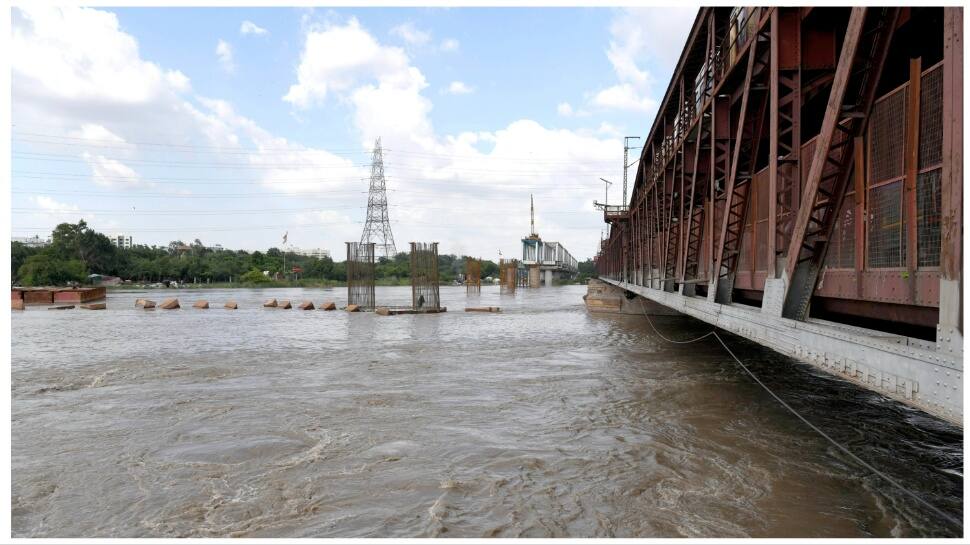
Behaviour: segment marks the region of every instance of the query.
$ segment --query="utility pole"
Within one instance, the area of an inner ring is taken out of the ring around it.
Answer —
[[[605,183],[605,189],[604,206],[608,206],[608,189],[611,184],[613,183],[603,178],[599,179]]]
[[[629,141],[634,139],[638,140],[641,138],[637,136],[628,136],[624,138],[623,179],[623,188],[621,205],[627,205],[628,169],[629,166],[628,161],[628,153],[630,149],[635,149],[629,146]]]

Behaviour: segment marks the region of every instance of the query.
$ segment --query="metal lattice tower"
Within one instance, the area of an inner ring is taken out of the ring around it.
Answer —
[[[373,151],[372,166],[368,198],[367,216],[361,239],[361,244],[370,243],[375,243],[378,255],[385,257],[392,258],[396,255],[396,250],[388,214],[388,207],[381,141],[378,137]]]

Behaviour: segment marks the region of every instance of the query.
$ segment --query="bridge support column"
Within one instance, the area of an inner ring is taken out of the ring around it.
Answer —
[[[553,271],[550,269],[545,271],[545,286],[548,287],[552,285],[553,279]]]
[[[530,288],[539,288],[541,284],[541,275],[540,268],[538,264],[529,266],[528,271],[528,284]]]

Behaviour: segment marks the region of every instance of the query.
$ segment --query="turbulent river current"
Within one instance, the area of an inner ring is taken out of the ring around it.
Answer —
[[[595,315],[583,308],[584,287],[571,285],[500,295],[494,286],[468,297],[463,287],[441,287],[444,314],[387,316],[364,313],[263,309],[266,298],[346,302],[346,289],[111,291],[104,311],[29,309],[12,315],[12,529],[17,537],[682,537],[776,537],[957,536],[961,531],[847,458],[784,409],[742,371],[713,338],[681,347],[658,339],[642,316]],[[724,340],[767,385],[831,436],[929,502],[962,519],[962,430],[728,334]],[[657,318],[653,322],[669,338],[693,338],[711,328],[688,318]],[[136,310],[135,298],[180,297],[182,310]],[[377,288],[378,304],[408,304],[411,288]],[[502,314],[464,313],[464,306],[502,306]],[[196,298],[210,301],[209,311],[189,308]],[[228,298],[240,303],[235,312],[221,308]]]

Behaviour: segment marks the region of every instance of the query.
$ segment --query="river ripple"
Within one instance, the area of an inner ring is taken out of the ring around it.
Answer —
[[[570,286],[499,295],[494,286],[467,300],[463,287],[442,287],[443,315],[385,317],[362,313],[262,309],[260,301],[270,297],[345,303],[346,290],[301,289],[111,292],[107,312],[27,310],[12,317],[12,526],[18,537],[267,537],[541,537],[634,536],[777,537],[952,536],[958,533],[925,509],[850,462],[783,409],[746,376],[714,341],[673,347],[654,336],[641,316],[588,315],[582,304],[583,287]],[[776,391],[826,431],[937,506],[962,516],[962,431],[733,336],[726,341]],[[211,301],[212,310],[134,310],[134,298],[154,298],[176,295],[186,308],[198,297]],[[684,317],[655,320],[671,336],[685,338],[710,329]],[[378,302],[407,304],[410,288],[377,288]],[[502,305],[503,314],[463,313],[463,306]],[[220,308],[230,297],[240,303],[237,312]]]

